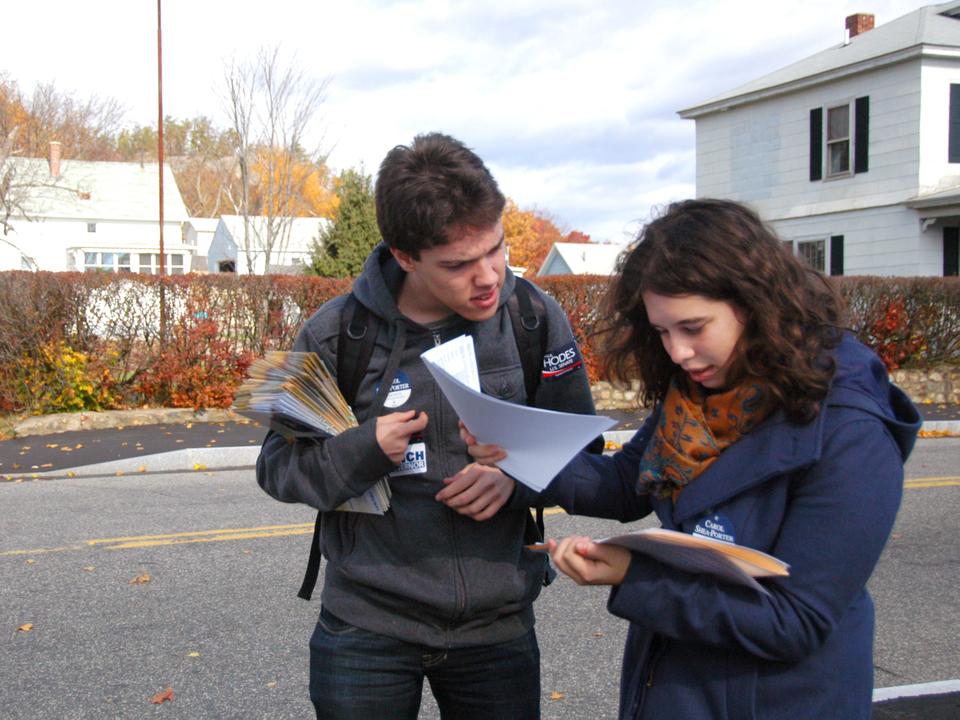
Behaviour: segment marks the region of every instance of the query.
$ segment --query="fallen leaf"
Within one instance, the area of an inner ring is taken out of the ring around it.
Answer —
[[[49,468],[53,467],[53,464],[51,463],[45,463],[40,466],[42,468]]]
[[[71,478],[76,476],[76,473],[73,471],[69,471],[66,473],[67,477],[71,477]]]
[[[167,687],[166,689],[162,691],[155,694],[151,699],[151,703],[156,704],[161,704],[167,701],[173,701],[174,697],[173,691],[171,687]]]
[[[185,440],[181,438],[176,440],[175,443],[183,443],[184,441]]]
[[[35,563],[36,561],[33,559],[26,559],[25,562],[27,565],[31,565]]]
[[[57,448],[59,444],[55,443],[49,443],[51,444],[46,444],[45,447],[50,448]]]
[[[187,654],[188,657],[200,657],[200,653],[196,651],[192,651]]]
[[[269,688],[274,688],[278,685],[276,681],[270,681],[265,684]]]
[[[605,635],[605,633],[601,631],[594,631],[592,636],[598,638],[606,636]]]
[[[74,446],[75,449],[80,449],[84,447],[85,446],[81,443],[79,443]]]
[[[81,569],[86,572],[92,572],[95,570],[95,566],[85,566]]]
[[[30,450],[32,446],[21,446],[21,448],[20,448],[22,452],[28,451]]]
[[[192,423],[186,423],[185,425],[186,429],[191,429],[193,425]]]
[[[141,466],[138,467],[138,472],[142,472],[140,473],[146,472],[146,466],[141,465]]]
[[[32,623],[25,623],[17,628],[17,632],[27,633],[33,630],[34,626]]]
[[[194,470],[198,471],[202,471],[207,469],[206,465],[205,465],[201,463],[195,463],[193,467]]]
[[[129,581],[129,584],[145,584],[151,581],[151,577],[148,572],[144,572],[143,574],[136,577]]]
[[[561,700],[565,698],[565,694],[557,691],[552,691],[550,695],[550,701],[556,701]]]
[[[117,476],[122,476],[124,475],[123,471],[118,470],[115,474]]]

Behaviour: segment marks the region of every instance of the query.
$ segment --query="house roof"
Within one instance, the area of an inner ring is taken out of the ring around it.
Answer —
[[[50,176],[48,161],[44,158],[10,158],[17,165],[17,178],[29,180],[34,186],[30,187],[25,205],[28,215],[40,218],[83,220],[158,222],[159,209],[159,176],[157,163],[137,163],[65,160],[61,161],[59,178],[55,179]],[[164,169],[164,222],[181,222],[189,218],[170,166],[165,164]]]
[[[314,240],[319,240],[321,227],[330,222],[326,219],[318,217],[294,217],[289,219],[289,239],[285,242],[284,251],[291,253],[306,252],[311,249]],[[242,215],[223,215],[220,219],[224,227],[238,247],[242,247],[244,230],[244,220]],[[268,218],[261,216],[249,216],[253,239],[266,236]]]
[[[588,274],[609,275],[613,273],[618,256],[624,249],[624,245],[612,244],[588,243],[554,243],[540,269],[537,276],[540,276],[557,264],[565,265],[569,274]],[[563,263],[557,263],[558,259]]]
[[[945,55],[956,58],[960,57],[960,1],[955,1],[922,7],[890,22],[854,36],[847,43],[841,43],[703,102],[678,111],[682,118],[694,118],[850,75],[924,55]]]

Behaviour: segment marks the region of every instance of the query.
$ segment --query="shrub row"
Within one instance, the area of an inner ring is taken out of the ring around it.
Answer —
[[[1,272],[0,283],[0,412],[42,413],[138,406],[227,407],[251,360],[273,349],[289,349],[302,321],[327,300],[348,291],[351,281],[309,277],[279,276],[189,275],[164,278],[96,273]],[[889,367],[919,367],[960,361],[960,280],[953,278],[863,278],[836,278],[849,307],[850,325],[865,343],[876,349]],[[609,278],[596,276],[563,276],[538,279],[538,284],[557,299],[567,312],[593,381],[598,379],[593,330]]]

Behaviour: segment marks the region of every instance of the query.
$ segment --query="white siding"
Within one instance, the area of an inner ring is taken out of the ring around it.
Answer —
[[[830,213],[902,202],[918,192],[920,101],[920,62],[915,60],[699,118],[697,124],[697,195],[726,197],[750,203],[769,221],[821,213]],[[811,182],[809,178],[809,113],[812,108],[850,101],[862,96],[870,96],[870,135],[869,172],[858,175]]]
[[[935,276],[942,274],[942,229],[937,224],[922,234],[917,212],[898,206],[889,206],[841,213],[819,215],[771,222],[771,227],[785,240],[825,238],[836,235],[844,236],[844,275]]]
[[[947,187],[960,185],[960,164],[949,164],[948,158],[949,97],[951,84],[960,84],[960,67],[957,63],[939,59],[927,60],[924,65],[921,77],[921,95],[922,99],[921,122],[921,131],[922,143],[919,174],[920,193],[934,192]]]

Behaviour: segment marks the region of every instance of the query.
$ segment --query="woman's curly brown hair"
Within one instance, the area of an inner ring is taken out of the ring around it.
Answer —
[[[791,421],[804,424],[814,418],[827,391],[836,366],[828,351],[840,344],[843,301],[824,276],[796,257],[750,208],[727,200],[699,199],[674,203],[660,216],[645,226],[632,246],[620,256],[615,276],[604,300],[606,322],[598,330],[604,341],[602,365],[610,378],[624,381],[639,374],[642,387],[641,402],[648,406],[664,398],[672,377],[684,373],[665,352],[659,335],[650,324],[642,298],[644,291],[670,296],[693,295],[729,302],[743,313],[746,327],[738,345],[739,357],[733,368],[732,378],[757,377],[769,390],[772,402],[783,409]]]

